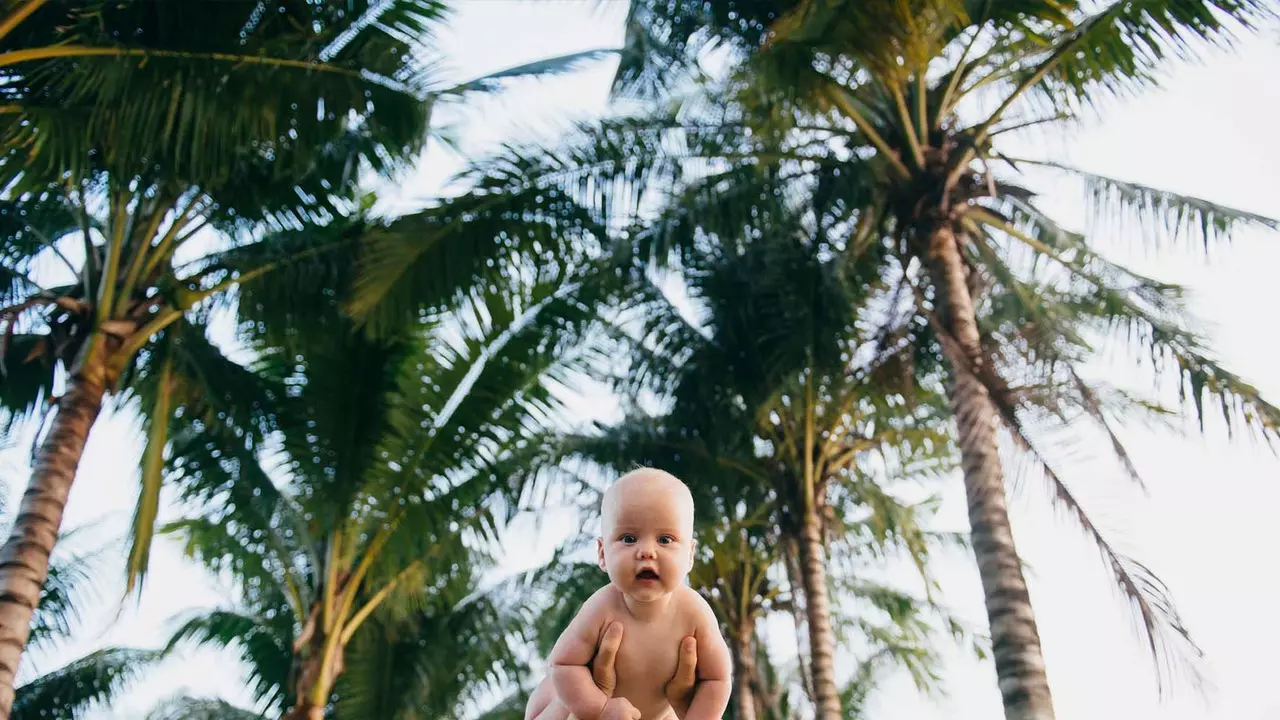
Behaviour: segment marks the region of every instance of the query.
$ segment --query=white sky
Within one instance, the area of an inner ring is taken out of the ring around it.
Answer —
[[[1233,443],[1211,422],[1209,439],[1134,428],[1123,433],[1151,487],[1150,498],[1135,493],[1114,473],[1092,469],[1069,477],[1091,510],[1170,586],[1186,624],[1207,653],[1206,672],[1214,687],[1205,697],[1184,688],[1162,703],[1157,698],[1149,662],[1097,557],[1066,520],[1051,512],[1042,489],[1030,484],[1013,501],[1016,537],[1027,564],[1059,719],[1156,718],[1171,720],[1260,720],[1280,717],[1280,699],[1272,685],[1279,670],[1280,626],[1273,609],[1280,590],[1280,566],[1274,561],[1280,530],[1272,515],[1280,503],[1280,463],[1267,450],[1243,441]],[[1280,50],[1273,35],[1244,43],[1235,54],[1215,54],[1205,65],[1175,71],[1162,91],[1112,106],[1105,118],[1066,139],[1032,138],[1019,148],[1021,154],[1055,159],[1104,173],[1280,217],[1280,146],[1273,127],[1280,112]],[[1274,277],[1280,266],[1280,236],[1252,231],[1216,253],[1207,266],[1199,258],[1116,252],[1144,272],[1192,286],[1194,306],[1221,358],[1275,401],[1280,401]],[[452,30],[442,40],[460,78],[528,61],[589,48],[618,46],[624,2],[460,0]],[[155,647],[174,628],[174,615],[226,602],[228,595],[166,545],[157,549],[145,598],[117,615],[119,594],[111,574],[96,606],[86,609],[86,631],[75,645],[32,660],[45,670],[106,642]],[[466,149],[475,152],[519,129],[548,132],[564,121],[602,110],[612,63],[603,63],[575,75],[523,84],[499,99],[476,102],[456,124]],[[92,541],[110,542],[126,526],[134,503],[140,436],[131,419],[117,416],[101,419],[89,443],[67,514],[66,528],[101,519]],[[1001,716],[993,667],[952,652],[945,670],[947,697],[923,700],[905,677],[893,678],[876,697],[873,716],[968,720]],[[247,701],[232,658],[202,651],[190,654],[144,677],[117,707],[93,715],[97,720],[139,718],[159,699],[183,691]],[[984,620],[976,571],[967,557],[957,553],[938,563],[947,602],[976,623]],[[442,180],[461,166],[455,155],[429,150],[422,170],[390,194],[388,206],[410,207],[439,193]],[[1039,186],[1056,217],[1075,228],[1084,225],[1077,187]],[[0,453],[0,464],[15,503],[27,476],[20,447]],[[966,527],[959,480],[948,482],[942,523],[953,530]],[[511,544],[513,566],[536,560],[523,536]],[[1129,369],[1102,367],[1093,370],[1126,378]]]

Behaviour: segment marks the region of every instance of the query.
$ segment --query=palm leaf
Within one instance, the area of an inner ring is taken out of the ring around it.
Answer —
[[[1110,230],[1121,235],[1139,235],[1154,246],[1165,237],[1175,242],[1200,243],[1207,254],[1211,245],[1229,240],[1235,233],[1250,227],[1280,231],[1280,220],[1213,203],[1209,201],[1091,173],[1056,163],[1036,163],[1058,170],[1083,181],[1090,213],[1097,232]]]
[[[387,718],[391,720],[423,720],[458,716],[467,705],[518,672],[518,661],[511,652],[508,637],[521,627],[487,596],[482,595],[451,606],[438,607],[393,625],[373,624],[358,636],[348,654],[349,669],[339,683],[336,711],[343,716]]]
[[[148,437],[143,459],[142,484],[130,537],[132,545],[126,570],[128,591],[139,589],[145,578],[158,513],[166,450],[171,454],[170,468],[183,453],[200,447],[198,439],[181,433],[194,423],[217,431],[207,431],[225,441],[233,438],[249,450],[260,445],[273,423],[272,414],[284,392],[275,372],[279,369],[269,357],[257,363],[257,373],[229,359],[209,341],[204,327],[181,322],[166,329],[162,338],[140,361],[140,376],[130,390],[150,406],[146,418]],[[170,447],[170,439],[176,432],[183,447]],[[189,454],[181,462],[195,460]]]
[[[1093,103],[1105,93],[1129,94],[1156,84],[1161,70],[1166,69],[1172,60],[1191,60],[1197,58],[1206,46],[1228,44],[1237,29],[1251,29],[1276,14],[1267,3],[1254,0],[1142,0],[1138,2],[1115,2],[1091,16],[1081,19],[1050,48],[1041,62],[1029,65],[1020,78],[1018,89],[1033,87],[1058,105],[1074,102]]]
[[[576,52],[560,56],[547,58],[507,68],[466,81],[443,91],[437,91],[442,95],[462,94],[472,92],[490,92],[502,86],[505,81],[517,78],[544,77],[573,72],[590,63],[614,54],[617,50],[605,49],[597,49]]]
[[[267,715],[236,707],[223,700],[183,696],[170,699],[161,703],[148,714],[146,720],[264,720]]]
[[[33,616],[28,641],[32,647],[48,647],[69,639],[80,618],[81,610],[92,603],[94,568],[100,557],[100,551],[68,556],[57,556],[50,565],[47,578],[41,592],[40,601]],[[62,534],[64,541],[70,541],[75,537],[76,530]]]
[[[12,711],[12,718],[23,720],[54,717],[71,719],[82,717],[91,708],[98,704],[107,703],[135,677],[160,659],[160,654],[153,651],[111,648],[94,652],[40,677],[17,688]]]
[[[3,348],[3,372],[0,376],[0,429],[6,434],[12,430],[14,423],[41,412],[50,400],[54,385],[54,372],[56,365],[54,338],[47,334],[17,334],[7,335]]]
[[[198,647],[233,648],[237,650],[241,660],[251,668],[252,690],[255,701],[268,705],[286,706],[292,694],[290,679],[293,656],[291,636],[281,634],[280,622],[228,610],[215,610],[188,618],[170,638],[165,653],[171,652],[180,645],[190,643]]]
[[[568,266],[581,252],[582,230],[595,227],[590,217],[554,190],[527,189],[514,196],[470,194],[381,227],[372,227],[365,235],[365,247],[347,310],[375,334],[384,334],[415,320],[421,311],[452,306],[460,300],[465,289],[477,284],[502,281],[512,266],[527,257],[546,267]]]
[[[208,178],[224,171],[227,152],[266,143],[281,169],[299,170],[311,152],[345,124],[349,111],[365,117],[393,157],[420,142],[428,110],[423,100],[429,80],[412,37],[421,35],[441,16],[442,4],[427,0],[397,0],[374,7],[364,0],[350,6],[289,2],[269,14],[251,0],[185,3],[181,16],[166,2],[93,3],[94,12],[78,13],[54,4],[20,25],[3,40],[11,47],[5,65],[24,60],[5,84],[23,110],[52,109],[92,132],[51,134],[44,124],[48,114],[27,111],[7,139],[6,147],[34,143],[41,150],[32,158],[51,168],[81,168],[87,156],[85,144],[109,139],[103,163],[130,169],[143,167],[140,158],[161,159],[176,172]]]

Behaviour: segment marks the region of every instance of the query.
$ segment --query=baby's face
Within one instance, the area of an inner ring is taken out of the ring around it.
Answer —
[[[694,547],[692,501],[685,486],[670,475],[639,471],[623,478],[610,490],[603,507],[603,534],[598,543],[598,563],[608,574],[612,583],[626,594],[642,602],[653,601],[679,588],[692,567]]]

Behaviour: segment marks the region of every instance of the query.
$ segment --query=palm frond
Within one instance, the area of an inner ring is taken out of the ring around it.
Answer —
[[[372,227],[365,233],[363,252],[347,310],[372,333],[384,335],[417,320],[422,311],[436,311],[458,304],[467,289],[478,284],[499,282],[526,258],[545,267],[570,267],[590,243],[592,231],[602,238],[595,221],[580,207],[554,188],[531,188],[511,193],[469,194],[383,226]]]
[[[118,648],[110,648],[94,652],[33,680],[17,688],[11,716],[17,720],[31,720],[56,717],[71,720],[82,717],[94,706],[107,703],[131,681],[160,659],[160,652]]]
[[[1164,237],[1176,242],[1199,243],[1207,254],[1213,245],[1226,241],[1245,228],[1280,230],[1280,220],[1214,203],[1201,199],[1092,173],[1057,163],[1036,163],[1061,171],[1083,181],[1089,211],[1096,231],[1121,236],[1136,235],[1155,248]]]
[[[54,337],[48,334],[6,334],[3,344],[3,372],[0,376],[0,431],[7,435],[16,423],[27,417],[39,414],[51,404],[57,358]]]
[[[32,647],[47,647],[55,645],[70,638],[80,618],[80,612],[91,603],[95,567],[100,560],[100,552],[88,552],[67,557],[60,554],[51,562],[46,580],[41,592],[40,601],[32,618],[28,644]],[[63,534],[68,539],[74,533]]]
[[[329,4],[288,3],[269,13],[250,0],[185,3],[182,17],[165,3],[103,3],[89,14],[52,4],[5,36],[7,64],[15,69],[4,85],[23,113],[6,138],[5,147],[36,146],[27,168],[83,169],[92,149],[104,150],[99,161],[131,171],[156,161],[185,176],[212,178],[226,171],[226,158],[246,151],[270,154],[283,172],[296,172],[307,164],[309,155],[356,116],[378,135],[387,156],[403,156],[421,143],[430,107],[424,101],[430,80],[414,40],[438,21],[444,6],[433,0],[398,0],[376,4],[363,0],[343,9]],[[47,120],[72,121],[82,131],[67,134],[45,124]]]
[[[1183,625],[1167,587],[1142,564],[1118,551],[1089,516],[1050,461],[1035,444],[1026,423],[1019,415],[1016,405],[1005,386],[991,383],[991,377],[984,378],[1003,423],[1017,447],[1034,461],[1051,489],[1055,504],[1072,518],[1091,541],[1096,545],[1124,598],[1133,608],[1138,620],[1139,629],[1151,652],[1158,669],[1162,689],[1177,665],[1189,671],[1194,681],[1198,682],[1200,675],[1196,664],[1203,654]]]
[[[1229,44],[1239,29],[1251,30],[1275,15],[1274,7],[1258,0],[1142,0],[1138,2],[1115,2],[1078,22],[1046,49],[1043,60],[1030,64],[1017,76],[1019,89],[1033,87],[1056,105],[1076,103],[1096,103],[1104,94],[1127,95],[1156,84],[1160,75],[1175,60],[1190,61],[1199,57],[1207,47]]]
[[[507,68],[469,80],[447,89],[434,92],[440,95],[459,95],[474,92],[490,92],[503,86],[505,81],[518,78],[545,77],[574,72],[583,66],[615,54],[617,50],[607,49],[593,49],[547,58]]]
[[[458,716],[469,703],[517,675],[521,664],[512,651],[510,637],[521,630],[522,620],[502,609],[502,599],[485,594],[477,595],[451,606],[442,604],[393,625],[376,623],[359,635],[348,652],[348,670],[339,682],[337,712],[344,716],[387,718],[391,720],[430,720],[434,718]]]
[[[147,716],[145,720],[264,720],[267,716],[257,712],[237,707],[223,700],[212,698],[199,698],[188,696],[180,696],[160,702]]]
[[[249,666],[253,694],[256,701],[270,705],[284,705],[291,696],[290,675],[293,658],[291,627],[282,634],[281,623],[276,619],[261,618],[230,610],[214,610],[188,618],[172,635],[164,652],[169,653],[182,644],[235,649],[243,662]]]

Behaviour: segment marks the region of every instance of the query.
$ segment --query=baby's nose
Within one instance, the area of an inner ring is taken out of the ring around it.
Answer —
[[[656,550],[652,544],[648,543],[637,543],[637,556],[641,559],[653,559],[656,555]]]

